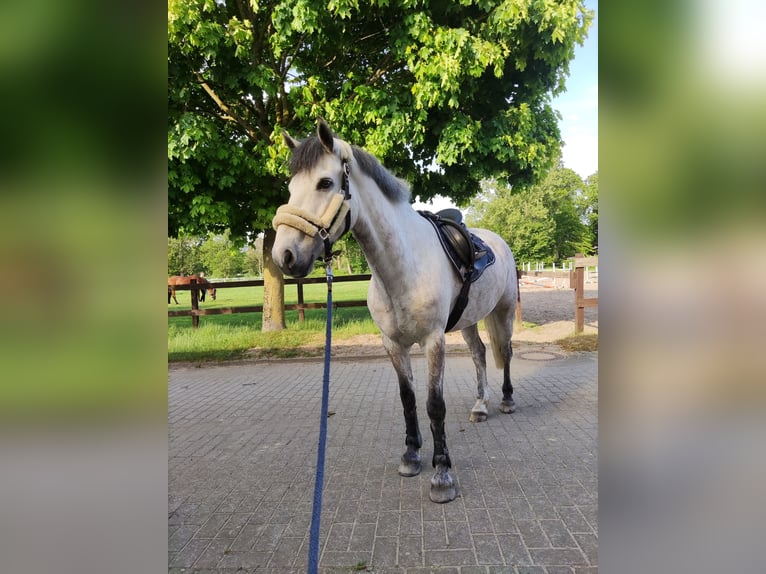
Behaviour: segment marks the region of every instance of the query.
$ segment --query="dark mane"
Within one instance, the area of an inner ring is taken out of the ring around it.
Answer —
[[[383,167],[375,157],[364,150],[356,146],[352,146],[353,151],[356,162],[364,173],[373,179],[385,196],[393,202],[409,202],[410,196],[410,192],[405,182],[396,177]]]
[[[322,156],[326,152],[321,142],[318,137],[314,136],[300,142],[299,146],[293,150],[288,163],[292,176],[299,172],[313,168],[319,161]]]
[[[365,174],[372,178],[386,197],[392,201],[397,202],[409,201],[410,193],[405,183],[386,170],[375,157],[357,146],[351,146],[357,164]],[[292,153],[289,163],[289,167],[293,175],[301,171],[313,168],[319,161],[322,156],[326,152],[318,137],[314,136],[302,141]]]

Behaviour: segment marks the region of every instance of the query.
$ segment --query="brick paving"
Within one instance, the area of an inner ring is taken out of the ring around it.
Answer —
[[[468,356],[448,356],[445,377],[447,439],[460,496],[443,506],[429,501],[431,439],[426,410],[425,361],[419,357],[413,359],[422,434],[424,470],[419,477],[401,478],[396,471],[404,446],[404,425],[395,374],[387,358],[332,361],[330,411],[320,549],[320,572],[371,572],[482,574],[589,574],[597,572],[597,353],[583,353],[552,361],[526,360],[518,348],[511,366],[518,412],[508,416],[499,412],[501,372],[490,367],[491,416],[484,424],[467,422],[475,391],[475,370]],[[322,361],[278,361],[198,368],[169,369],[169,448],[168,547],[169,573],[306,572],[322,378]]]

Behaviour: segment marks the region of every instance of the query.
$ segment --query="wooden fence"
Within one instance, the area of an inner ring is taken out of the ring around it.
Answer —
[[[574,309],[575,311],[575,334],[584,332],[584,308],[598,305],[598,298],[586,298],[584,288],[584,278],[586,268],[592,266],[598,266],[598,257],[590,257],[576,256],[574,260],[574,269],[571,273],[570,278],[570,287],[574,287],[575,295]]]
[[[193,328],[197,328],[199,323],[199,317],[203,315],[233,314],[242,313],[263,312],[263,305],[242,306],[219,308],[199,309],[198,292],[200,287],[193,278],[189,285],[175,286],[176,291],[191,290],[191,310],[168,310],[168,317],[191,316]],[[285,285],[297,285],[298,304],[285,304],[285,310],[298,310],[300,322],[305,320],[305,309],[327,308],[326,302],[305,302],[303,286],[307,284],[326,283],[326,277],[317,277],[313,278],[285,278]],[[220,289],[239,287],[260,287],[264,285],[264,279],[256,280],[229,281],[223,282],[210,282],[205,288],[212,287]],[[333,283],[363,281],[370,281],[371,274],[361,274],[359,275],[337,276],[333,278]],[[367,300],[354,300],[352,301],[333,301],[333,308],[367,306]]]
[[[586,267],[598,265],[598,257],[575,257],[574,268],[570,273],[570,285],[575,291],[575,333],[582,333],[584,329],[584,308],[598,305],[598,298],[584,298],[584,274]],[[263,305],[242,306],[206,309],[199,309],[198,292],[199,286],[193,278],[190,285],[175,286],[176,291],[191,290],[191,310],[168,310],[168,317],[191,316],[193,328],[198,328],[200,315],[210,315],[263,312]],[[298,304],[285,304],[285,310],[298,310],[300,322],[305,320],[305,309],[327,308],[326,302],[305,302],[303,286],[307,284],[326,283],[326,277],[294,279],[285,277],[285,285],[297,285]],[[262,287],[265,280],[251,280],[216,282],[210,282],[209,286],[218,289],[241,287]],[[333,283],[345,282],[368,281],[372,278],[370,274],[358,274],[360,275],[337,276],[333,278]],[[351,301],[333,301],[333,307],[366,307],[367,300],[353,300]],[[522,305],[520,299],[517,304],[515,320],[520,326],[522,319]],[[519,276],[528,273],[517,269]]]

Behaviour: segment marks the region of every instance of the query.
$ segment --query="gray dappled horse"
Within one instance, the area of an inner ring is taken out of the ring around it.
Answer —
[[[418,343],[425,351],[428,367],[428,398],[426,406],[434,443],[430,497],[434,502],[450,502],[458,493],[449,471],[451,464],[445,436],[445,405],[442,388],[445,362],[445,329],[464,282],[450,261],[431,222],[411,207],[408,185],[388,172],[372,155],[335,137],[326,123],[320,119],[316,136],[301,142],[284,133],[285,144],[291,149],[290,201],[278,210],[273,223],[277,233],[272,253],[274,261],[288,276],[303,277],[312,271],[316,258],[329,254],[332,243],[350,229],[366,257],[372,274],[368,295],[368,310],[382,334],[383,344],[397,373],[406,429],[405,449],[398,472],[403,476],[415,476],[421,472],[420,450],[422,442],[417,415],[410,356],[411,345]],[[461,316],[450,330],[461,330],[476,366],[478,393],[469,419],[478,423],[488,417],[488,397],[485,350],[476,324],[484,318],[497,367],[503,369],[501,412],[508,413],[515,411],[510,373],[512,329],[518,290],[515,262],[509,247],[499,236],[485,229],[470,229],[496,257],[494,263],[484,269],[470,287],[470,295]]]

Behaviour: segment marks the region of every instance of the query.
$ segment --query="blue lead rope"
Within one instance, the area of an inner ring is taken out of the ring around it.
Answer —
[[[331,266],[331,262],[327,262],[326,269],[328,294],[327,299],[326,332],[326,341],[324,357],[324,368],[320,422],[315,482],[309,545],[308,568],[308,574],[317,574],[319,559],[319,538],[324,475],[324,468],[326,444],[329,400],[329,384],[331,349],[332,317],[332,284],[333,276]]]

